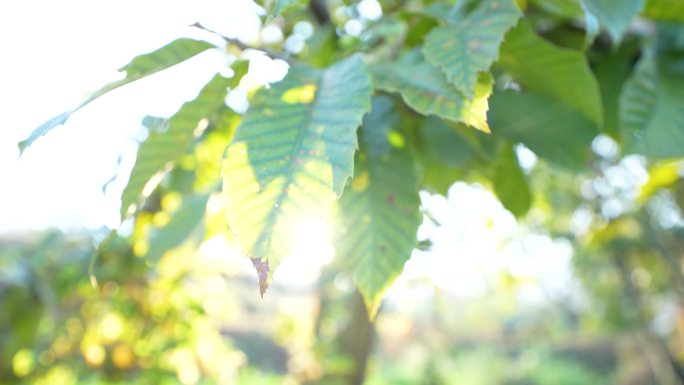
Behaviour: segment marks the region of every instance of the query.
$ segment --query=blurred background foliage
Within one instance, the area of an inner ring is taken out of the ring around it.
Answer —
[[[287,384],[605,384],[673,384],[681,382],[684,320],[681,307],[684,291],[680,262],[683,249],[680,209],[683,186],[680,162],[661,163],[645,170],[638,190],[622,191],[609,176],[634,159],[618,157],[605,137],[594,141],[596,174],[591,177],[552,172],[541,162],[532,169],[533,191],[550,191],[540,196],[534,211],[518,224],[528,230],[573,240],[572,274],[582,283],[577,288],[537,303],[521,300],[519,293],[535,283],[517,274],[503,272],[489,286],[485,295],[467,298],[445,291],[424,277],[401,281],[402,289],[390,294],[373,323],[368,322],[364,303],[347,275],[333,263],[324,266],[321,273],[298,284],[277,284],[260,300],[251,263],[231,249],[228,235],[218,229],[224,226],[209,214],[194,235],[152,260],[138,244],[153,237],[168,202],[179,199],[174,177],[161,184],[156,193],[160,203],[138,218],[130,237],[98,232],[66,233],[58,231],[5,235],[0,240],[0,382],[4,384]],[[630,209],[611,219],[606,205],[617,199]],[[111,237],[102,249],[93,248],[104,237]],[[431,240],[421,242],[429,253]]]

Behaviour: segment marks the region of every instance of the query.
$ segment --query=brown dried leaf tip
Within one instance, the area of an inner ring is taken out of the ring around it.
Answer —
[[[270,270],[269,266],[268,261],[264,261],[260,258],[252,258],[251,260],[253,264],[257,271],[259,283],[260,294],[262,299],[265,292],[268,287],[268,277]]]

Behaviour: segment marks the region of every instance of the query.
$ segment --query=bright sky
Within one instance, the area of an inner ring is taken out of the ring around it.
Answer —
[[[3,128],[0,132],[0,232],[56,226],[64,228],[114,226],[118,225],[119,195],[134,160],[135,139],[139,134],[141,120],[146,114],[169,115],[184,101],[192,98],[200,88],[225,62],[218,52],[205,54],[148,80],[143,80],[100,99],[74,115],[65,126],[59,127],[28,149],[19,161],[17,144],[42,122],[77,105],[87,94],[120,77],[117,70],[136,55],[156,49],[177,37],[192,32],[187,26],[205,15],[202,21],[209,25],[217,24],[209,7],[226,8],[226,2],[214,1],[185,2],[152,0],[138,1],[95,2],[86,0],[40,1],[0,2],[0,44],[3,48],[3,59],[0,63],[0,103],[3,107]],[[243,5],[241,0],[236,0],[227,24],[242,16],[245,31],[258,31],[258,18]],[[101,188],[117,171],[117,162],[122,155],[122,176],[103,194]],[[233,36],[235,28],[224,28],[222,32]]]
[[[192,98],[209,77],[224,66],[224,57],[218,53],[207,53],[152,78],[137,82],[100,99],[74,115],[67,123],[39,140],[19,159],[17,144],[42,122],[79,104],[88,93],[119,77],[117,70],[136,55],[156,49],[175,38],[192,32],[186,26],[198,20],[227,36],[255,40],[259,35],[260,22],[248,0],[208,0],[188,2],[163,0],[119,0],[115,2],[84,0],[25,0],[14,2],[0,2],[0,45],[3,49],[3,58],[0,62],[0,102],[3,126],[0,138],[0,233],[59,226],[64,229],[118,227],[120,195],[134,160],[137,138],[141,137],[141,120],[147,114],[165,116],[172,114],[184,101]],[[506,269],[521,276],[542,279],[551,289],[534,289],[526,296],[537,301],[552,289],[568,290],[570,246],[537,234],[523,234],[520,242],[507,242],[522,232],[513,218],[490,193],[480,188],[459,183],[450,190],[449,199],[422,194],[425,205],[437,215],[444,227],[424,226],[420,234],[434,238],[435,246],[431,253],[415,252],[401,281],[429,276],[437,286],[465,296],[482,295],[500,272]],[[276,278],[286,281],[308,262],[296,259],[281,266]],[[324,254],[323,263],[329,261],[330,250],[320,244],[307,253]],[[118,172],[122,175],[103,192],[101,187]],[[364,0],[365,5],[371,4],[377,17],[380,13],[376,1]],[[406,286],[399,284],[396,290],[398,296]]]

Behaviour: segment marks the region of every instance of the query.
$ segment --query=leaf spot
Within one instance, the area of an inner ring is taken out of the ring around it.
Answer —
[[[387,199],[386,197],[388,203],[393,205],[394,204],[396,203],[396,199],[394,194],[392,193],[391,193],[387,195]]]
[[[394,131],[390,131],[388,134],[388,140],[390,144],[394,147],[399,149],[404,148],[406,144],[403,136],[401,133]]]
[[[356,192],[361,192],[367,189],[369,182],[369,176],[368,172],[364,171],[357,177],[352,180],[351,189]]]
[[[260,292],[261,297],[263,298],[263,296],[268,287],[268,275],[270,271],[268,260],[263,261],[262,258],[252,258],[251,260],[257,272]]]

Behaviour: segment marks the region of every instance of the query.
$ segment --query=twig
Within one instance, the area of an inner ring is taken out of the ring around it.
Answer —
[[[262,51],[268,56],[273,59],[278,59],[283,60],[289,63],[289,64],[293,64],[293,59],[287,56],[267,49],[262,47],[255,47],[248,45],[237,39],[227,37],[217,32],[205,27],[198,22],[197,22],[189,26],[197,28],[216,35],[222,38],[227,43],[236,47],[244,51],[249,49],[254,50]]]
[[[309,8],[314,17],[318,23],[318,24],[322,26],[328,24],[331,20],[330,15],[328,9],[326,0],[310,0],[309,4]]]

